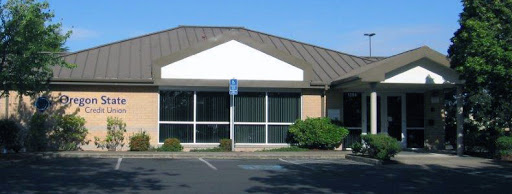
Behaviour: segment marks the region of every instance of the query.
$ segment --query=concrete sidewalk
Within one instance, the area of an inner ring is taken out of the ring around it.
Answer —
[[[352,153],[349,151],[316,151],[294,152],[137,152],[121,151],[117,152],[99,151],[65,151],[61,152],[54,152],[34,153],[33,155],[44,158],[165,158],[178,159],[197,158],[220,159],[297,159],[344,159],[346,154]]]

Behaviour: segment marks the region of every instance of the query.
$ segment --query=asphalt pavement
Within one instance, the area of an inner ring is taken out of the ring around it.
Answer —
[[[510,188],[512,169],[501,165],[457,168],[438,165],[391,164],[379,166],[375,166],[343,159],[318,160],[308,159],[206,159],[202,158],[186,159],[99,158],[55,158],[28,161],[0,167],[0,193],[7,193],[502,193],[509,192]]]

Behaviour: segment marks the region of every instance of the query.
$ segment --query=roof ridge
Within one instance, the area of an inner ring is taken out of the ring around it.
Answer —
[[[275,37],[278,38],[283,39],[294,42],[299,43],[305,45],[312,46],[310,47],[318,48],[334,52],[341,54],[347,55],[353,57],[360,58],[358,59],[363,59],[365,58],[356,55],[350,54],[343,52],[332,49],[327,48],[315,45],[308,43],[303,42],[292,39],[279,36],[274,35],[259,31],[250,29],[244,28],[246,30],[251,31],[262,34],[269,36]]]
[[[228,28],[245,29],[244,27],[226,26],[191,26],[183,25],[179,25],[176,27],[170,28],[149,33],[129,38],[125,39],[118,40],[113,42],[103,44],[89,48],[84,49],[72,52],[69,52],[63,55],[63,57],[70,55],[76,54],[78,53],[87,51],[103,47],[115,44],[132,40],[149,36],[165,32],[176,30],[180,28]]]

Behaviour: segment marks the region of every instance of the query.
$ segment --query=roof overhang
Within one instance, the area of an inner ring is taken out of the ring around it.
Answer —
[[[450,68],[450,62],[448,58],[442,54],[425,46],[417,49],[411,50],[373,63],[348,73],[332,82],[330,87],[346,88],[367,83],[381,83],[395,86],[401,84],[391,84],[386,82],[390,77],[390,75],[399,70],[424,63],[428,63],[430,67],[436,69],[436,71],[451,78],[449,82],[447,81],[437,85],[447,85],[462,84],[465,82],[459,79],[459,76],[457,72]],[[426,83],[421,84],[415,83],[410,85],[432,85],[433,83],[424,82]],[[401,85],[407,85],[407,82]]]
[[[208,39],[202,43],[196,44],[190,47],[152,61],[153,78],[155,85],[162,86],[227,86],[228,80],[189,79],[168,79],[162,78],[162,67],[169,65],[212,48],[228,42],[234,40],[287,63],[302,70],[303,72],[303,81],[279,81],[257,80],[245,80],[240,83],[240,87],[262,87],[266,88],[270,87],[283,88],[287,87],[294,88],[314,88],[319,87],[312,83],[314,74],[311,64],[290,54],[277,49],[270,45],[259,42],[250,37],[240,35],[238,31],[230,31],[215,37]]]

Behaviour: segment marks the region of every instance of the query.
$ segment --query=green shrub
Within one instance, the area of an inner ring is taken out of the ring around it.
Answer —
[[[181,146],[180,141],[176,138],[169,138],[165,140],[163,145],[159,148],[158,147],[158,151],[178,152],[182,151],[183,150],[183,146]]]
[[[224,151],[231,151],[232,147],[231,143],[232,143],[231,139],[221,139],[220,142],[219,148],[223,150]]]
[[[54,117],[55,124],[49,136],[52,145],[55,149],[62,150],[80,150],[82,145],[87,144],[90,142],[85,140],[89,130],[85,128],[85,119],[77,115],[58,115]]]
[[[364,143],[363,150],[363,154],[367,153],[370,157],[383,160],[388,160],[392,157],[394,157],[397,153],[401,151],[401,147],[400,144],[396,139],[385,134],[378,134],[376,135],[370,134],[366,135],[362,135],[362,139]]]
[[[512,155],[512,137],[508,136],[501,136],[503,137],[499,137],[496,142],[496,146],[498,151],[498,157],[508,156]]]
[[[130,137],[130,140],[129,145],[130,151],[148,151],[150,147],[150,136],[144,131],[137,133]]]
[[[299,147],[303,147],[317,149],[333,149],[341,144],[342,140],[349,134],[349,131],[345,128],[332,124],[329,118],[307,118],[305,121],[297,120],[294,124],[290,126],[289,132],[290,136],[290,143],[296,143]]]
[[[107,120],[107,134],[104,140],[102,140],[98,137],[94,137],[96,146],[103,149],[105,148],[109,150],[110,151],[114,151],[121,150],[117,148],[119,147],[123,148],[125,144],[124,141],[124,135],[126,131],[126,124],[121,118],[113,117],[108,117]]]
[[[22,146],[21,127],[14,121],[9,119],[2,119],[4,120],[0,120],[0,147],[3,147],[8,150],[13,150],[14,152],[18,152],[21,150]]]
[[[356,154],[358,153],[362,153],[363,149],[363,145],[359,142],[356,142],[352,144],[351,149],[352,149],[352,153]]]
[[[35,113],[30,120],[28,128],[28,136],[25,145],[29,151],[43,151],[47,150],[49,142],[49,138],[48,137],[50,130],[50,126],[48,121],[50,117],[46,114],[40,113]]]

